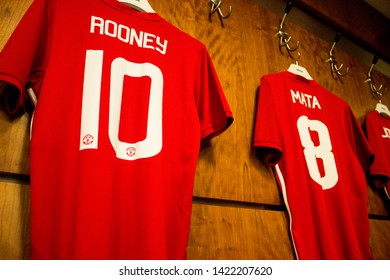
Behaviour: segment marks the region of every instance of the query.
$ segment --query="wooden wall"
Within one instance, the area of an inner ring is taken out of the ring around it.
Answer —
[[[209,6],[207,0],[160,1],[148,0],[155,11],[168,21],[200,40],[207,46],[235,118],[233,125],[224,133],[212,140],[210,145],[202,149],[198,163],[195,181],[193,210],[188,252],[188,259],[295,259],[288,229],[288,216],[271,170],[260,163],[253,156],[251,150],[256,99],[261,76],[286,70],[295,61],[279,51],[276,33],[284,9],[278,14],[251,0],[225,0],[221,9],[225,12],[230,4],[233,8],[232,16],[221,26],[217,14],[208,20]],[[11,122],[4,113],[0,111],[0,259],[23,259],[28,257],[29,237],[29,187],[28,183],[29,165],[29,114]],[[375,108],[376,102],[371,96],[368,85],[364,83],[369,66],[346,52],[335,49],[336,58],[350,68],[350,73],[340,80],[332,78],[326,59],[332,43],[322,40],[318,34],[311,33],[303,26],[292,23],[286,20],[286,29],[293,39],[301,41],[299,64],[305,67],[316,81],[348,102],[360,123],[369,111]],[[370,227],[370,244],[375,259],[390,259],[390,201],[386,200],[381,192],[367,186],[369,197]],[[1,0],[0,5],[0,51],[32,0]],[[390,78],[373,70],[377,84],[390,85]],[[390,107],[390,98],[388,93],[381,100]]]

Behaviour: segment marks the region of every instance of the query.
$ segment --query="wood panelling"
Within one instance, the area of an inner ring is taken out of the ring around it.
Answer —
[[[32,0],[15,1],[5,0],[0,2],[0,49],[2,49],[8,39],[11,35],[13,31],[25,12],[32,2]]]
[[[29,124],[30,116],[26,114],[14,121],[10,121],[5,112],[0,110],[0,172],[14,173],[19,174],[29,174]]]
[[[385,221],[370,219],[370,243],[371,249],[374,259],[381,260],[381,259],[386,260],[390,260],[390,240],[389,242],[390,235],[390,221]]]
[[[288,223],[285,212],[229,207],[193,204],[193,217],[191,225],[191,231],[187,253],[189,259],[202,259],[209,260],[216,259],[220,260],[235,259],[294,259],[293,249],[291,244],[287,225]]]
[[[29,187],[26,185],[21,185],[17,184],[0,182],[0,259],[24,259],[28,257],[29,245]]]
[[[227,131],[215,138],[201,150],[195,175],[194,196],[205,199],[206,203],[195,203],[193,209],[188,254],[189,259],[293,259],[294,253],[288,231],[288,218],[283,206],[283,202],[271,169],[256,160],[251,152],[256,102],[260,80],[263,75],[286,70],[296,60],[279,51],[278,40],[275,36],[283,11],[278,15],[251,0],[227,0],[223,2],[223,12],[232,4],[233,12],[222,28],[216,13],[209,22],[209,6],[207,1],[185,0],[179,2],[171,0],[160,1],[149,0],[152,7],[165,19],[205,44],[211,55],[227,99],[235,117],[234,123]],[[346,52],[336,48],[334,54],[339,62],[350,68],[349,74],[341,79],[331,77],[329,65],[325,61],[332,43],[323,40],[305,28],[287,21],[285,27],[294,42],[300,40],[299,64],[305,67],[317,82],[348,102],[360,123],[368,112],[374,109],[377,101],[372,98],[368,85],[364,83],[369,67]],[[0,258],[25,258],[26,235],[28,203],[28,186],[8,183],[0,183]],[[29,114],[11,122],[4,113],[0,112],[0,182],[6,180],[4,173],[29,174],[28,154],[29,140]],[[375,219],[375,217],[389,217],[389,203],[379,191],[367,186],[371,219],[371,244],[375,258],[390,259],[390,235],[389,222]],[[2,48],[32,0],[19,1],[3,0],[0,4],[0,49]],[[373,75],[377,84],[390,85],[390,78],[373,70]],[[384,104],[390,105],[390,97],[387,93],[382,99]],[[222,205],[224,201],[239,202],[239,205]],[[264,206],[277,206],[280,211],[275,211]]]

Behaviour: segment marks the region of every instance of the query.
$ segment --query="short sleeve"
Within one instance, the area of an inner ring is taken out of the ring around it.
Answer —
[[[201,129],[201,138],[203,142],[208,140],[218,135],[227,129],[233,123],[233,116],[223,91],[221,85],[210,57],[205,47],[201,51],[201,58],[196,70],[195,87],[195,100],[199,118]]]
[[[46,57],[46,45],[47,29],[46,4],[47,0],[35,0],[31,5],[6,44],[0,54],[0,81],[7,83],[4,91],[5,97],[6,107],[11,118],[14,118],[24,113],[28,103],[26,89],[30,87],[38,91],[40,81],[42,78]]]
[[[274,98],[270,84],[264,75],[260,82],[260,88],[257,103],[257,107],[254,132],[254,142],[253,144],[256,157],[265,164],[272,166],[278,163],[282,156],[282,150],[281,135],[279,129],[278,118],[276,113],[274,104],[275,104]]]

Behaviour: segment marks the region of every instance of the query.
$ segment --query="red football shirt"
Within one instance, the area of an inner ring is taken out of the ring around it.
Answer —
[[[219,134],[232,123],[232,115],[206,48],[202,43],[179,30],[154,13],[140,13],[115,0],[87,0],[81,1],[35,0],[0,55],[0,79],[11,84],[7,92],[7,103],[11,114],[15,115],[27,105],[26,87],[32,87],[39,98],[34,117],[30,149],[31,171],[31,259],[185,259],[189,233],[194,175],[201,141]]]
[[[364,171],[369,166],[371,151],[360,126],[346,102],[328,91],[312,80],[306,80],[289,72],[266,75],[261,80],[254,136],[254,145],[257,156],[267,164],[272,166],[290,216],[290,230],[298,259],[371,259],[369,244],[369,227],[367,203],[366,183]]]
[[[376,187],[381,188],[383,187],[388,197],[390,198],[390,182],[389,184],[390,176],[390,117],[386,116],[382,116],[378,111],[374,110],[366,115],[364,125],[364,129],[366,133],[367,138],[373,150],[375,157],[373,164],[369,167],[369,177],[372,184]]]

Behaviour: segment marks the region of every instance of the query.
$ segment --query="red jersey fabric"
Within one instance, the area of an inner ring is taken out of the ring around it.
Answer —
[[[369,167],[369,178],[372,185],[378,188],[384,188],[384,189],[389,199],[390,197],[390,182],[389,184],[390,176],[390,117],[381,115],[378,111],[374,110],[366,115],[364,123],[364,129],[368,141],[373,150],[375,157],[373,164]]]
[[[87,0],[83,1],[35,0],[0,54],[0,80],[10,83],[7,93],[7,104],[11,115],[16,116],[25,110],[27,102],[26,87],[32,87],[39,98],[34,115],[30,148],[31,172],[31,259],[186,259],[186,249],[189,233],[194,175],[201,141],[219,134],[231,124],[233,118],[209,55],[204,45],[167,22],[155,13],[141,13],[115,0]]]
[[[368,259],[372,258],[368,243],[369,237],[369,227],[367,203],[366,183],[364,171],[368,168],[372,153],[363,133],[348,104],[312,80],[308,80],[287,71],[281,73],[266,75],[261,78],[254,136],[254,146],[257,157],[267,164],[272,166],[290,216],[290,230],[298,259]]]

